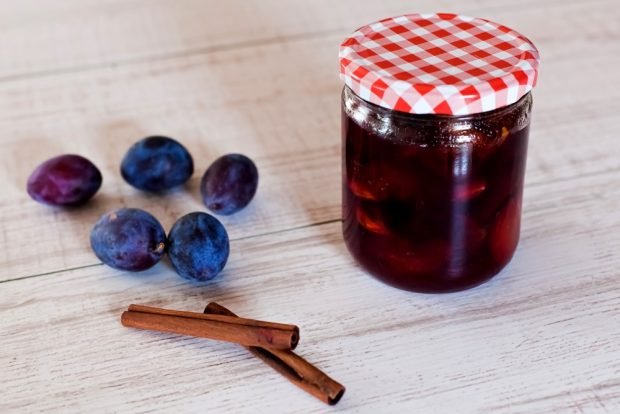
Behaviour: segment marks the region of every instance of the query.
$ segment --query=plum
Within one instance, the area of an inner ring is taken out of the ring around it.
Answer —
[[[129,208],[122,208],[103,215],[97,222],[91,231],[90,240],[93,251],[102,262],[113,268],[130,271],[143,271],[155,265],[164,255],[166,248],[166,236],[163,228],[156,218],[144,210]]]
[[[244,155],[238,154],[228,154],[219,158],[207,169],[202,178],[201,185],[201,192],[204,204],[212,211],[217,214],[224,215],[229,215],[237,212],[247,206],[253,198],[256,192],[258,184],[258,171],[253,161]]]
[[[27,183],[27,192],[34,200],[45,204],[59,206],[75,206],[83,204],[95,195],[102,183],[102,176],[98,168],[89,160],[79,155],[65,154],[50,159],[38,166],[30,176]]]
[[[229,237],[224,227],[214,216],[201,212],[195,212],[186,215],[177,220],[171,229],[168,236],[168,252],[171,263],[178,274],[183,278],[194,281],[206,281],[212,279],[225,267],[229,254]]]
[[[513,197],[506,205],[506,206],[497,213],[495,220],[490,230],[490,250],[493,256],[498,263],[507,263],[511,258],[518,244],[520,232],[521,206],[521,202],[519,198]]]
[[[134,187],[144,191],[157,192],[168,190],[184,183],[190,178],[194,171],[193,160],[189,152],[182,144],[171,138],[160,136],[152,136],[143,139],[134,144],[128,151],[121,162],[121,174],[125,181]]]

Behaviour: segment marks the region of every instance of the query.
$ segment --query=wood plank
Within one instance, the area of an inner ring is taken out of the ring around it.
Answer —
[[[214,158],[226,152],[245,152],[257,161],[262,175],[258,198],[249,210],[238,216],[222,219],[235,239],[338,219],[340,210],[339,93],[341,86],[336,74],[336,46],[341,39],[339,35],[260,46],[96,70],[0,83],[0,125],[3,130],[0,157],[0,180],[3,184],[0,205],[0,237],[6,247],[0,251],[0,261],[4,266],[0,281],[97,263],[88,246],[88,231],[101,213],[120,206],[143,207],[153,212],[168,228],[182,214],[203,208],[196,194],[200,175]],[[617,169],[620,142],[617,138],[617,114],[620,109],[620,88],[609,88],[609,79],[620,64],[620,53],[610,54],[608,49],[620,51],[620,41],[615,46],[601,39],[610,27],[602,23],[591,30],[591,40],[571,45],[582,58],[567,65],[566,55],[552,53],[544,65],[546,73],[559,75],[544,77],[535,97],[536,103],[527,178],[528,186]],[[197,172],[189,185],[189,192],[177,191],[165,197],[146,197],[123,183],[117,171],[122,155],[134,140],[149,134],[168,134],[184,142],[196,158]],[[104,172],[104,187],[90,207],[68,213],[34,204],[24,192],[27,176],[38,163],[61,152],[78,152],[91,158]],[[555,50],[572,28],[557,25],[558,34],[541,40],[541,50]],[[546,17],[517,12],[511,17],[526,26],[542,25]],[[570,20],[582,5],[566,6],[566,18]],[[608,18],[620,17],[620,12],[612,8]],[[588,84],[574,81],[586,76]],[[595,144],[588,137],[596,135]]]
[[[620,63],[620,9],[616,0],[525,0],[521,2],[474,0],[457,5],[447,0],[417,2],[341,0],[264,0],[260,2],[197,0],[3,0],[0,6],[0,198],[0,380],[3,384],[0,412],[199,412],[325,412],[325,406],[293,387],[240,349],[224,344],[130,330],[120,327],[120,311],[131,302],[199,311],[208,300],[219,300],[243,316],[294,322],[303,328],[299,352],[348,386],[347,394],[336,410],[358,412],[510,412],[620,412],[620,316],[619,284],[620,200],[617,128],[620,92],[616,70]],[[521,30],[534,40],[544,56],[529,155],[523,236],[516,258],[502,274],[484,286],[458,294],[430,296],[399,292],[374,281],[353,264],[342,243],[339,225],[339,135],[337,45],[351,29],[381,17],[412,10],[449,10],[490,18]],[[217,156],[228,151],[244,151],[258,162],[262,177],[258,198],[246,212],[224,220],[233,239],[231,263],[220,279],[204,286],[192,286],[179,279],[164,263],[139,276],[114,271],[98,264],[88,247],[88,231],[100,213],[123,204],[152,210],[168,228],[179,215],[202,207],[196,195],[200,172]],[[140,195],[121,181],[117,171],[122,152],[137,138],[153,133],[170,134],[185,142],[197,160],[198,171],[187,187],[162,197]],[[80,152],[90,157],[105,171],[104,189],[88,208],[67,212],[44,208],[29,200],[24,191],[26,177],[39,161],[61,152]]]
[[[281,39],[319,36],[336,32],[345,34],[362,25],[383,17],[419,11],[440,10],[451,10],[471,15],[485,14],[489,17],[501,17],[509,24],[513,11],[526,10],[559,11],[568,4],[578,1],[548,1],[542,6],[535,0],[516,2],[485,0],[475,0],[456,6],[448,0],[422,0],[413,5],[397,0],[370,1],[344,0],[337,2],[326,0],[263,0],[259,2],[202,0],[179,0],[172,2],[165,0],[54,0],[43,3],[36,0],[4,0],[0,8],[1,35],[0,40],[0,80],[16,79],[66,71],[85,70],[98,66],[157,59],[226,48],[235,48],[277,42]],[[599,4],[612,4],[611,0],[590,2],[588,6],[593,9]]]
[[[306,413],[324,412],[324,405],[296,389],[238,347],[191,338],[130,330],[119,325],[120,311],[131,302],[198,311],[210,300],[220,301],[242,315],[299,324],[302,332],[298,351],[349,387],[338,409],[368,412],[451,412],[458,406],[460,412],[617,412],[620,407],[620,316],[620,288],[617,282],[620,260],[615,253],[620,242],[620,190],[615,173],[529,188],[526,194],[523,238],[514,261],[493,281],[471,291],[445,295],[421,295],[398,291],[378,283],[354,266],[341,241],[340,226],[336,223],[234,241],[230,265],[219,280],[197,287],[180,280],[164,263],[140,276],[117,272],[102,266],[3,283],[0,301],[0,362],[4,387],[0,412],[47,411],[71,412],[96,411],[210,411]]]

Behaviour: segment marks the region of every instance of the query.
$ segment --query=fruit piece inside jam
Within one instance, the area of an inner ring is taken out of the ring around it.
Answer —
[[[382,281],[403,289],[421,292],[448,292],[470,288],[487,280],[500,271],[510,260],[518,244],[521,210],[521,204],[532,96],[528,94],[512,105],[493,111],[468,116],[415,115],[388,110],[366,102],[345,87],[343,94],[343,228],[345,241],[354,258],[367,270]]]

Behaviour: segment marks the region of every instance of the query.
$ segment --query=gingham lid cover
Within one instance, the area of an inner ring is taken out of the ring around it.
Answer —
[[[515,102],[536,85],[539,63],[539,52],[526,37],[504,26],[482,19],[450,14],[410,14],[382,20],[358,29],[340,45],[340,78],[362,99],[389,109],[418,114],[437,114],[460,115],[484,112],[505,106]]]

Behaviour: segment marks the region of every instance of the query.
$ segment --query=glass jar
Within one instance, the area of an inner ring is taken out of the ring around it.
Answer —
[[[423,105],[424,110],[417,110],[419,95],[401,96],[386,103],[386,93],[392,80],[376,76],[385,87],[380,99],[358,82],[345,78],[352,73],[342,69],[343,52],[341,48],[341,72],[344,71],[345,85],[342,95],[343,193],[343,233],[347,248],[360,265],[380,280],[399,288],[421,292],[450,292],[474,287],[496,275],[513,257],[519,238],[523,186],[532,102],[530,88],[522,87],[520,93],[508,92],[498,98],[497,91],[478,92],[479,102],[464,93],[452,98],[439,99],[437,106]],[[403,24],[404,19],[416,24],[430,15],[409,15],[382,21]],[[486,95],[495,97],[492,109],[486,110],[484,101]],[[436,22],[446,16],[459,22],[464,18],[453,15],[433,15]],[[376,28],[362,34],[376,43]],[[468,23],[488,23],[484,20],[465,18]],[[358,36],[357,51],[364,45]],[[351,47],[348,39],[342,47]],[[535,82],[535,77],[529,80],[532,87]],[[416,87],[416,81],[406,80]],[[395,89],[404,90],[401,83]]]

